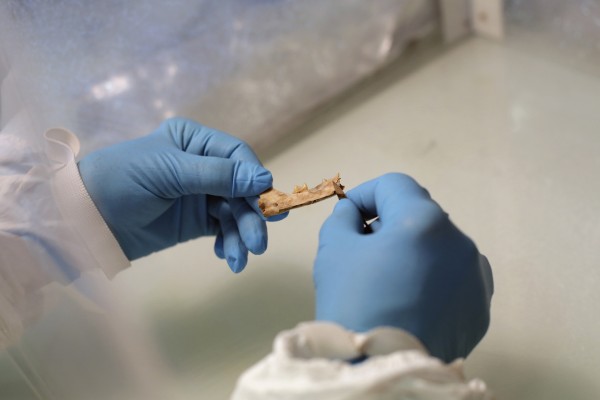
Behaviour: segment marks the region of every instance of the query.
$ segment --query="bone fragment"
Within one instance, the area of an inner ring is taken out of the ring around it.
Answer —
[[[306,206],[336,195],[340,198],[345,197],[343,190],[344,186],[341,185],[339,173],[331,179],[324,179],[322,183],[313,188],[309,189],[306,184],[294,187],[293,193],[288,194],[272,188],[262,193],[259,197],[258,204],[265,217],[277,215],[298,207]]]

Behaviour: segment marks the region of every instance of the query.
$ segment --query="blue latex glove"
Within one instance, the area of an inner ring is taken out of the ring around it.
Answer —
[[[321,229],[319,248],[314,270],[314,280],[316,287],[316,319],[335,322],[351,330],[360,332],[381,326],[390,326],[404,329],[419,338],[432,355],[448,362],[458,357],[466,357],[484,335],[489,325],[489,310],[493,287],[491,270],[487,261],[478,251],[473,242],[453,225],[448,216],[412,178],[401,174],[388,174],[363,184],[347,193],[348,199],[341,199]],[[373,233],[364,234],[361,215],[367,218],[380,217],[371,225]]]
[[[245,267],[249,251],[255,254],[262,254],[267,248],[267,230],[265,220],[257,205],[257,195],[272,186],[272,174],[263,167],[251,149],[239,139],[188,120],[175,118],[165,121],[156,131],[147,136],[99,150],[82,159],[78,165],[85,187],[128,258],[132,260],[200,236],[216,235],[215,252],[220,258],[226,258],[231,270],[238,273]]]

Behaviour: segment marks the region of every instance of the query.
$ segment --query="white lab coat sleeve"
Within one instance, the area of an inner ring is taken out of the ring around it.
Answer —
[[[109,278],[130,264],[117,242],[95,207],[80,178],[75,160],[79,147],[78,139],[72,134],[63,130],[48,131],[46,148],[41,134],[31,134],[32,128],[28,118],[21,114],[13,118],[0,132],[0,349],[19,340],[27,325],[42,313],[43,303],[42,287],[54,282],[67,285],[84,272],[101,269]]]
[[[468,381],[464,376],[462,358],[448,365],[430,356],[418,340],[407,332],[393,328],[380,328],[361,334],[350,332],[335,324],[323,322],[310,322],[301,324],[294,329],[280,333],[275,339],[272,353],[241,375],[231,399],[236,400],[297,400],[301,399],[322,400],[399,400],[403,399],[420,400],[493,400],[493,396],[482,381],[476,379]],[[366,361],[354,364],[346,362],[367,355]]]
[[[52,185],[52,190],[61,214],[69,225],[83,241],[97,264],[109,278],[131,264],[120,247],[116,239],[108,227],[87,191],[81,178],[75,159],[79,151],[79,141],[74,134],[64,129],[56,128],[48,131],[45,135],[47,142],[46,152],[53,166]]]

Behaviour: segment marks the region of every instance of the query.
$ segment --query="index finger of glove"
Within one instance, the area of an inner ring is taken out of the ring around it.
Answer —
[[[200,155],[223,158],[227,158],[261,164],[258,158],[250,146],[240,139],[226,133],[205,126],[190,120],[182,118],[173,118],[166,121],[165,123],[172,137],[183,151]]]
[[[270,172],[259,164],[225,158],[201,156],[182,152],[177,154],[168,166],[173,171],[172,186],[176,195],[205,194],[230,198],[256,196],[272,186],[272,176]]]
[[[389,221],[395,220],[408,212],[414,202],[431,201],[429,193],[412,178],[406,175],[398,173],[390,173],[362,184],[347,192],[347,196],[356,206],[365,218],[369,219],[379,216],[383,224]]]

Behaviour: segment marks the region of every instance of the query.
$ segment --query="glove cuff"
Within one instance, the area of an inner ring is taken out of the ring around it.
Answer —
[[[107,277],[112,278],[120,271],[128,267],[130,263],[104,220],[94,204],[85,187],[78,170],[75,160],[80,148],[79,141],[74,134],[64,129],[57,128],[46,131],[46,153],[53,167],[52,189],[61,213],[70,225],[83,240],[92,256]]]

